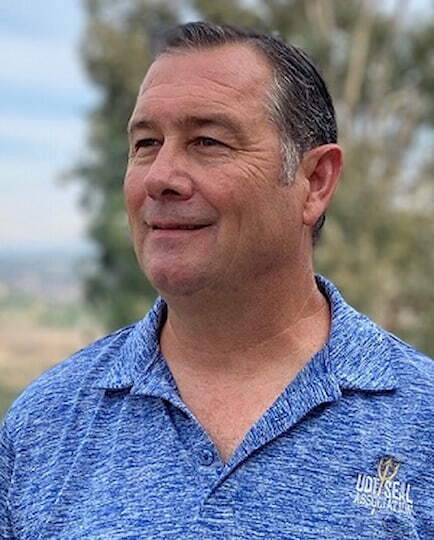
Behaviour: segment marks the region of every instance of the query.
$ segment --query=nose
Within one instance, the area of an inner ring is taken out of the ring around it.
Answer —
[[[181,149],[175,147],[168,142],[164,142],[150,167],[146,171],[144,177],[144,185],[147,195],[153,199],[157,200],[166,199],[186,200],[192,197],[194,187],[192,179],[188,171],[187,157]]]

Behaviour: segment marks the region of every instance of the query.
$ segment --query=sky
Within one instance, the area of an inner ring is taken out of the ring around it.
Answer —
[[[85,218],[79,208],[79,185],[60,181],[86,149],[86,114],[98,100],[96,91],[87,80],[80,63],[77,46],[84,26],[84,17],[79,0],[1,0],[0,5],[0,238],[0,248],[26,248],[76,246],[85,242]]]

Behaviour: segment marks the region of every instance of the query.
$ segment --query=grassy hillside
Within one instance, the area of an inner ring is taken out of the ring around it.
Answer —
[[[84,252],[56,251],[48,250],[44,252],[22,252],[0,251],[0,419],[12,401],[29,383],[54,364],[59,362],[103,333],[84,306],[81,291],[78,267],[83,265]]]
[[[4,414],[14,397],[32,381],[44,371],[95,339],[102,332],[86,312],[77,305],[49,305],[37,300],[24,302],[22,298],[20,305],[6,308],[4,304],[0,314],[0,417]]]

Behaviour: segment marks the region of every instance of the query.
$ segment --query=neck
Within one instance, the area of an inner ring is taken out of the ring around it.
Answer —
[[[206,294],[202,292],[194,297],[182,298],[166,298],[168,305],[168,317],[161,336],[161,348],[173,372],[185,368],[195,373],[224,373],[232,377],[237,375],[244,376],[249,373],[260,373],[262,365],[268,368],[274,363],[288,363],[290,358],[296,372],[327,341],[330,319],[327,301],[317,287],[313,272],[304,270],[290,279],[272,280],[280,285],[272,288],[258,281],[254,289],[249,285],[249,289]]]

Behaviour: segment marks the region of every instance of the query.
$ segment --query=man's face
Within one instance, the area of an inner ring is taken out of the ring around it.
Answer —
[[[189,295],[204,289],[223,291],[230,287],[248,286],[249,281],[268,274],[272,276],[296,259],[302,231],[301,196],[296,183],[288,187],[281,180],[281,159],[279,135],[276,127],[269,121],[266,109],[266,93],[272,82],[271,70],[262,55],[248,46],[229,45],[200,51],[183,51],[161,56],[152,64],[142,85],[130,123],[130,138],[131,150],[124,186],[127,207],[136,255],[149,280],[165,295]]]

